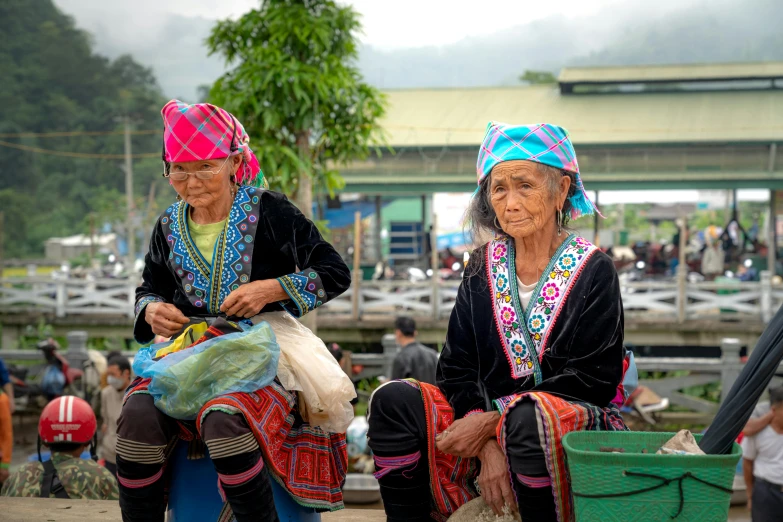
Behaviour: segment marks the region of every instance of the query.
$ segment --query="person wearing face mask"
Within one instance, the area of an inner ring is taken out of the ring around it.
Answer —
[[[121,355],[115,355],[108,360],[107,375],[107,386],[101,390],[101,414],[103,421],[101,429],[102,437],[99,453],[100,457],[105,460],[105,467],[116,477],[117,473],[116,460],[117,426],[117,421],[121,412],[124,394],[131,381],[131,367],[128,359]]]

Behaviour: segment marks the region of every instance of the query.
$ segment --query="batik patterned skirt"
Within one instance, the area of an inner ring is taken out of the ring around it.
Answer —
[[[347,472],[347,451],[345,435],[326,432],[301,421],[297,412],[297,394],[285,390],[276,380],[271,385],[251,393],[234,393],[218,397],[206,403],[199,412],[195,423],[179,421],[181,440],[198,441],[202,422],[206,415],[214,411],[242,415],[258,441],[271,477],[275,480],[301,505],[323,511],[333,511],[343,508],[342,488]],[[148,393],[149,379],[137,379],[126,393],[125,400],[133,394]]]
[[[562,439],[568,432],[584,430],[605,431],[623,431],[627,429],[617,408],[613,406],[602,408],[583,402],[568,401],[547,393],[527,392],[503,399],[500,405],[503,411],[498,428],[498,441],[506,454],[508,445],[518,443],[514,439],[515,434],[506,430],[509,413],[522,401],[529,400],[534,402],[541,420],[541,428],[543,432],[540,436],[550,477],[559,522],[572,522],[574,518],[573,502]],[[441,520],[445,520],[461,506],[477,495],[473,482],[477,474],[477,459],[456,457],[437,450],[434,439],[454,422],[454,413],[440,389],[433,385],[411,381],[405,381],[420,389],[424,403],[427,425],[429,469],[432,494]]]

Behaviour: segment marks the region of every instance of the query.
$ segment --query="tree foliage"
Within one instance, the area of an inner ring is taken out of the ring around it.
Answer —
[[[532,85],[545,84],[552,84],[557,82],[554,74],[548,71],[541,71],[525,70],[525,72],[520,76],[520,80]]]
[[[111,60],[93,52],[90,36],[76,27],[72,19],[58,10],[50,0],[3,0],[0,5],[0,66],[4,76],[0,86],[0,142],[0,178],[0,208],[5,214],[5,255],[9,257],[41,256],[46,238],[88,232],[88,214],[96,215],[99,227],[125,218],[124,175],[120,167],[122,159],[72,157],[21,150],[12,146],[32,147],[63,153],[82,153],[100,155],[123,154],[122,123],[117,119],[128,115],[140,129],[161,128],[159,110],[165,100],[150,69],[143,67],[127,55]],[[160,159],[151,158],[134,161],[136,194],[147,194],[153,181],[160,183]],[[160,150],[160,135],[142,134],[133,136],[133,153],[147,153]],[[60,136],[31,135],[31,133],[96,131],[110,134],[84,134]],[[171,199],[171,193],[162,197]]]
[[[355,35],[360,26],[356,12],[350,7],[338,6],[334,1],[314,0],[264,0],[259,9],[252,10],[237,20],[218,21],[208,40],[209,52],[222,55],[233,68],[216,81],[211,91],[210,100],[234,113],[245,125],[264,172],[272,186],[285,192],[297,194],[301,209],[309,215],[310,180],[314,182],[316,189],[334,190],[343,186],[338,168],[354,159],[367,157],[379,141],[378,119],[384,114],[384,98],[378,90],[363,82],[355,62],[357,58],[357,41]]]

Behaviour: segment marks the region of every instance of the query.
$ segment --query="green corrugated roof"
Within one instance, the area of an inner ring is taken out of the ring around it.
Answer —
[[[561,96],[556,84],[525,87],[393,90],[386,92],[389,103],[387,114],[382,122],[389,145],[437,147],[447,146],[479,146],[488,121],[495,120],[510,123],[550,122],[567,127],[576,145],[589,145],[715,142],[760,142],[783,141],[783,90],[630,94],[575,95]]]
[[[783,62],[751,62],[749,63],[702,64],[665,65],[609,67],[574,67],[564,68],[559,75],[558,81],[564,83],[610,83],[625,82],[629,83],[646,82],[707,81],[719,80],[762,79],[783,78]]]

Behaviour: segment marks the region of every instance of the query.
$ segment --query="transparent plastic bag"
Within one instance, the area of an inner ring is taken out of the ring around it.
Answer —
[[[277,375],[283,387],[290,391],[297,391],[304,400],[305,415],[309,424],[334,433],[345,433],[353,418],[353,408],[350,402],[357,396],[352,382],[339,365],[321,339],[286,312],[272,312],[258,315],[252,319],[254,324],[269,324],[274,331],[280,350]]]
[[[202,406],[210,400],[221,395],[237,392],[253,392],[270,384],[275,378],[280,352],[273,330],[267,323],[260,323],[243,331],[217,337],[191,347],[167,355],[157,361],[153,359],[158,351],[169,343],[162,343],[143,348],[134,359],[133,369],[138,376],[152,379],[148,389],[158,408],[171,417],[182,420],[194,420]]]

